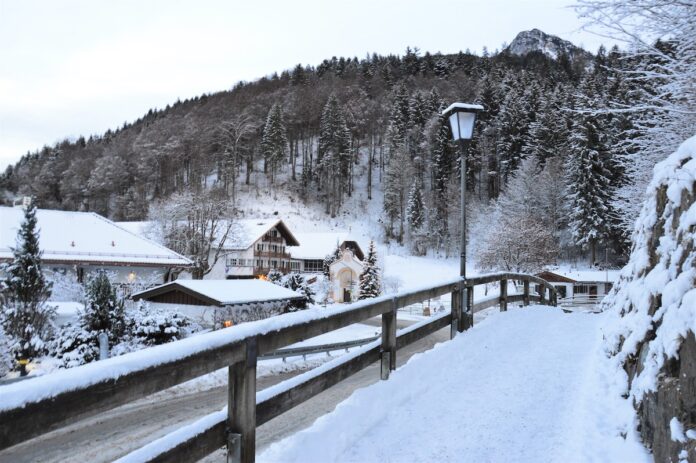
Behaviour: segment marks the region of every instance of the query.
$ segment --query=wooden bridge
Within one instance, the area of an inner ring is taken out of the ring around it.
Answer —
[[[448,326],[452,337],[472,326],[474,312],[500,304],[500,311],[506,311],[509,302],[557,304],[556,288],[543,279],[527,274],[501,273],[465,279],[458,278],[437,286],[358,302],[335,310],[327,309],[309,314],[297,312],[201,335],[126,355],[22,382],[20,390],[14,390],[11,398],[0,404],[0,450],[100,413],[225,367],[229,367],[228,404],[226,412],[214,413],[125,456],[124,461],[171,462],[197,461],[222,447],[227,447],[228,462],[253,462],[255,458],[255,432],[256,428],[377,361],[381,361],[381,379],[386,380],[395,368],[398,349]],[[382,338],[330,363],[329,367],[311,370],[276,386],[256,399],[256,367],[258,357],[288,345],[382,315]],[[396,333],[396,319],[399,308],[445,295],[452,294],[452,309]],[[474,302],[474,286],[500,282],[500,295]],[[523,289],[521,294],[507,295],[508,281],[521,282]],[[530,294],[530,282],[540,285],[541,294]]]

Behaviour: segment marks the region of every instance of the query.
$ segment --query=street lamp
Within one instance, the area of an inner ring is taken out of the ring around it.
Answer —
[[[480,105],[461,103],[454,103],[442,112],[442,115],[448,118],[452,132],[454,141],[459,141],[461,153],[461,157],[460,164],[461,168],[460,193],[460,205],[461,209],[460,214],[461,237],[460,250],[460,277],[466,278],[466,215],[465,211],[466,199],[466,156],[470,142],[473,137],[474,126],[477,113],[485,109]]]

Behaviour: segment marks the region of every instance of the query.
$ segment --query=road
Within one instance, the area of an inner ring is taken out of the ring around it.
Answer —
[[[111,461],[213,411],[219,410],[226,405],[226,388],[222,387],[165,399],[147,398],[109,411],[0,452],[0,462],[106,462]],[[261,450],[273,442],[308,426],[318,417],[332,410],[355,390],[373,383],[379,380],[379,364],[375,363],[326,391],[258,428],[257,433],[257,448]],[[397,364],[402,365],[414,354],[432,348],[435,344],[449,339],[448,327],[401,350],[397,353]],[[300,373],[294,372],[258,378],[257,389],[264,389]],[[221,451],[203,460],[207,462],[224,461],[224,455]],[[369,324],[379,325],[379,320],[369,321]],[[400,322],[399,327],[408,325]]]

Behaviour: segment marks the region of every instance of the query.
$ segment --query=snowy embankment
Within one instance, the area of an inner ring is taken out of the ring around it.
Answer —
[[[358,391],[329,414],[317,420],[313,426],[273,445],[257,459],[263,462],[295,462],[472,461],[642,462],[651,457],[639,442],[633,430],[634,412],[629,402],[621,398],[619,389],[611,379],[603,375],[607,361],[601,350],[602,335],[600,327],[606,315],[566,314],[556,308],[531,307],[493,315],[454,340],[414,358],[385,381]]]

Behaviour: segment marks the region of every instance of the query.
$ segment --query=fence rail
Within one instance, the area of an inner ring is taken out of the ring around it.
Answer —
[[[225,367],[229,366],[228,410],[226,415],[203,430],[197,429],[191,437],[171,445],[158,446],[140,459],[132,457],[129,461],[194,461],[226,445],[229,461],[253,462],[255,458],[255,428],[375,362],[381,360],[381,378],[385,380],[396,366],[397,349],[450,325],[451,337],[473,325],[473,312],[499,304],[501,312],[507,310],[508,303],[518,301],[528,304],[532,301],[555,306],[557,297],[555,288],[543,279],[530,275],[514,273],[501,273],[465,279],[455,279],[437,286],[358,302],[338,309],[291,313],[261,321],[248,323],[122,356],[26,381],[9,395],[9,389],[20,384],[4,386],[0,393],[6,400],[0,404],[0,450],[83,419]],[[382,316],[382,338],[362,347],[329,367],[312,370],[291,381],[294,385],[256,404],[256,364],[259,357],[300,341],[375,317]],[[452,310],[396,333],[397,309],[448,294],[452,295]],[[500,295],[473,303],[474,286],[500,281]],[[523,294],[507,296],[507,282],[521,281],[524,286]],[[530,282],[540,284],[542,294],[530,295]]]

